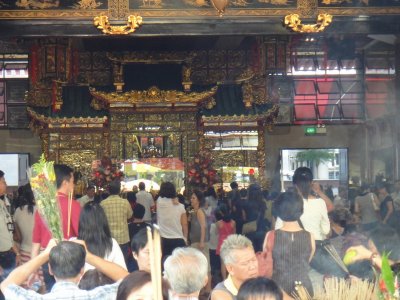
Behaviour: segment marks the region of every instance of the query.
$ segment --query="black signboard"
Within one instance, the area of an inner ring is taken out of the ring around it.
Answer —
[[[24,103],[25,101],[25,94],[29,87],[28,84],[28,80],[23,79],[25,80],[10,80],[6,82],[6,97],[7,103]]]
[[[14,105],[16,106],[9,105],[7,109],[8,116],[7,121],[8,119],[8,128],[13,129],[19,129],[28,128],[29,122],[27,113],[27,109],[25,105]]]

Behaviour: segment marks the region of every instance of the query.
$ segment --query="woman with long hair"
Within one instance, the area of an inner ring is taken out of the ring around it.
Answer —
[[[206,219],[205,204],[205,198],[203,193],[198,190],[194,190],[191,198],[191,202],[192,210],[189,217],[190,219],[189,225],[190,224],[189,238],[191,246],[201,251],[207,259],[209,270],[208,281],[206,287],[206,291],[209,292],[211,291],[211,272],[209,250],[208,246],[209,236],[209,232]]]
[[[32,230],[34,223],[34,214],[36,209],[34,195],[31,188],[29,183],[18,188],[18,206],[14,214],[14,218],[15,230],[18,234],[20,245],[20,264],[23,264],[27,262],[31,259],[32,241]],[[33,289],[44,289],[44,282],[42,269],[39,269],[38,273],[38,277],[35,276],[35,286],[37,287],[32,286],[33,282],[29,282],[23,287],[29,287]]]
[[[84,240],[89,251],[95,255],[117,264],[126,269],[126,265],[124,257],[120,247],[115,239],[111,237],[111,233],[105,213],[102,207],[93,201],[88,203],[82,208],[79,221],[78,239]],[[86,270],[95,268],[88,264],[84,265]]]
[[[15,212],[14,217],[15,224],[16,230],[20,235],[21,240],[20,241],[21,263],[24,263],[30,260],[32,245],[32,230],[34,222],[35,201],[34,196],[30,184],[26,184],[19,189],[18,200],[19,205]]]

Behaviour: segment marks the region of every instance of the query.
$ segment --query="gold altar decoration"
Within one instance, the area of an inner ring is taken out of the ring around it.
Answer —
[[[182,84],[185,92],[190,92],[191,86],[193,82],[192,83],[191,76],[191,67],[186,65],[183,65],[182,70]]]
[[[333,16],[329,14],[318,14],[316,24],[302,24],[302,20],[301,20],[299,15],[297,14],[290,14],[285,16],[284,20],[284,24],[293,31],[295,32],[304,33],[315,33],[324,31],[325,28],[331,24]]]
[[[253,95],[252,97],[253,92],[252,85],[248,83],[246,83],[242,85],[242,87],[243,101],[246,108],[246,109],[250,109],[252,107],[253,99]]]
[[[109,22],[108,17],[104,15],[100,15],[102,16],[96,16],[94,19],[94,26],[105,34],[114,35],[126,35],[135,32],[136,29],[141,25],[142,25],[142,17],[138,15],[129,15],[128,18],[127,25],[121,26],[112,26]]]
[[[212,104],[215,105],[215,101],[213,98],[217,90],[217,85],[209,90],[202,92],[193,92],[187,93],[182,91],[172,90],[160,90],[157,86],[153,86],[146,90],[134,90],[123,93],[115,92],[106,92],[98,91],[93,88],[90,88],[90,92],[94,99],[103,103],[111,107],[131,107],[144,106],[148,107],[155,106],[173,106],[181,104],[185,106],[192,106],[197,107],[198,104],[202,103],[208,107]],[[93,107],[101,107],[101,105],[94,103]]]
[[[248,154],[246,153],[251,151],[243,150],[221,150],[219,151],[211,151],[212,159],[213,157],[215,167],[220,168],[224,166],[232,167],[236,166],[240,166],[249,165],[251,160]],[[254,150],[251,152],[255,152]]]

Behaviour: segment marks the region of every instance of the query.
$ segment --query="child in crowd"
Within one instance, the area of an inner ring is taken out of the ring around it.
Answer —
[[[228,207],[227,206],[223,204],[223,205],[219,206],[216,211],[216,219],[218,220],[216,224],[217,225],[218,233],[218,244],[216,250],[216,255],[220,256],[220,251],[222,244],[227,237],[232,234],[236,234],[236,224],[229,213]],[[223,279],[226,279],[226,269],[224,264],[222,260],[221,261],[221,274]]]

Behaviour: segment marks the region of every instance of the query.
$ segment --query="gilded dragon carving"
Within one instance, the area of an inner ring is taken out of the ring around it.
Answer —
[[[217,85],[209,90],[202,92],[193,92],[187,93],[182,91],[172,90],[161,90],[157,87],[153,86],[146,90],[134,90],[123,93],[115,92],[106,92],[98,91],[93,88],[90,88],[91,95],[97,100],[113,107],[132,105],[130,106],[138,105],[165,104],[169,105],[183,103],[187,104],[198,105],[199,103],[211,101],[217,90]]]

